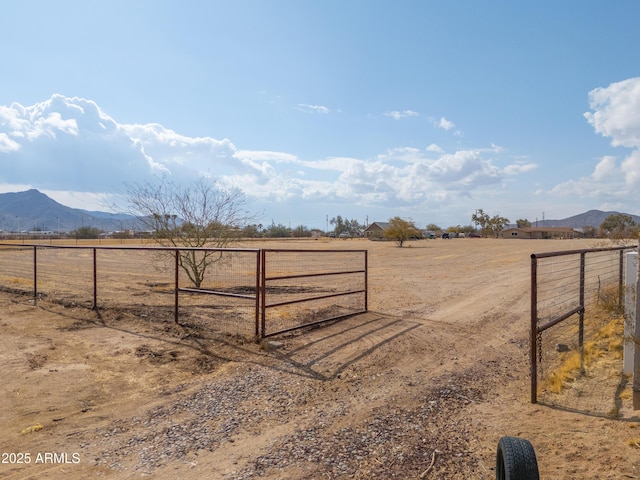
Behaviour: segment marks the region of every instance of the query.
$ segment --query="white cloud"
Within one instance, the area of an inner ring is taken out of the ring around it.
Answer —
[[[534,170],[538,168],[538,165],[533,163],[515,163],[505,167],[503,171],[507,175],[511,176],[529,172]]]
[[[244,160],[257,161],[273,161],[277,163],[298,163],[301,161],[294,155],[282,152],[266,151],[238,150],[233,155],[237,158]]]
[[[455,128],[455,124],[451,121],[447,120],[445,117],[441,117],[437,124],[438,126],[446,131],[448,131],[454,128]]]
[[[615,147],[625,147],[631,149],[630,153],[620,161],[609,155],[600,158],[590,174],[563,182],[546,191],[541,189],[536,193],[562,199],[588,199],[598,203],[600,209],[621,209],[634,214],[640,201],[640,128],[640,76],[619,82],[613,83],[606,87],[597,88],[588,93],[591,111],[583,114],[585,118],[598,134],[611,139],[611,145]]]
[[[622,161],[619,172],[623,173],[626,186],[631,187],[640,185],[640,76],[619,82],[613,83],[607,87],[594,89],[589,94],[590,106],[593,111],[584,113],[585,118],[594,128],[596,132],[611,139],[611,143],[613,147],[621,146],[633,149],[632,153]],[[612,171],[611,165],[608,165],[608,172]],[[594,173],[600,176],[600,171]]]
[[[596,166],[592,175],[593,180],[603,180],[612,177],[615,173],[616,169],[616,165],[615,158],[611,156],[604,156]]]
[[[233,157],[236,150],[234,145],[227,139],[219,140],[209,137],[188,137],[177,133],[158,124],[119,125],[119,127],[144,155],[150,167],[177,175],[182,171],[193,173],[206,173],[221,168],[231,168],[237,163]]]
[[[635,189],[637,192],[637,188],[640,184],[640,150],[634,150],[631,154],[622,161],[621,166],[621,170],[625,176],[625,182],[627,187]]]
[[[588,199],[599,208],[605,210],[613,205],[634,214],[637,210],[636,206],[640,200],[640,194],[634,182],[640,181],[637,177],[640,170],[640,156],[638,151],[635,151],[618,166],[614,157],[606,156],[599,160],[590,174],[576,179],[572,179],[558,184],[548,190],[541,189],[534,193],[540,196],[546,196],[557,201],[564,201],[580,199]]]
[[[7,133],[0,133],[0,152],[7,152],[16,151],[20,149],[20,144],[14,140],[10,138]]]
[[[590,106],[593,112],[587,112],[583,115],[594,128],[596,132],[606,137],[610,137],[613,146],[623,146],[633,148],[640,148],[640,76],[612,84],[604,88],[596,88],[589,93]]]
[[[287,152],[239,149],[229,140],[210,137],[190,137],[157,124],[123,124],[110,117],[90,100],[53,95],[48,101],[27,107],[16,104],[0,109],[0,184],[32,186],[71,206],[95,208],[95,203],[122,191],[126,184],[143,182],[160,173],[170,176],[177,181],[194,178],[197,174],[207,174],[244,191],[250,201],[284,205],[301,212],[310,211],[316,204],[353,205],[378,211],[408,208],[422,210],[440,205],[448,208],[452,203],[490,188],[501,191],[507,177],[525,174],[536,167],[532,163],[516,162],[506,167],[497,166],[494,159],[502,156],[502,148],[493,145],[482,149],[462,149],[449,153],[434,143],[421,148],[411,147],[392,148],[370,159],[336,156],[317,159],[304,159]]]
[[[304,112],[307,113],[326,114],[330,113],[330,109],[326,107],[321,105],[299,104],[297,106],[299,110]]]
[[[412,110],[404,110],[402,111],[395,111],[385,112],[385,114],[384,115],[392,118],[396,120],[398,120],[409,117],[418,116],[418,112],[416,112]]]

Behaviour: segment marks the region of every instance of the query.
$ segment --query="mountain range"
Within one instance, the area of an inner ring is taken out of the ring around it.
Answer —
[[[137,219],[133,216],[122,213],[110,213],[72,208],[62,205],[36,189],[26,191],[0,194],[0,231],[12,232],[49,231],[69,232],[84,226],[92,227],[106,232],[136,229]],[[613,211],[588,210],[587,212],[560,220],[546,220],[531,222],[533,227],[541,227],[545,226],[581,228],[587,226],[598,227],[610,215],[620,213]],[[638,224],[640,224],[640,216],[628,214]]]
[[[581,228],[588,226],[598,228],[609,215],[623,213],[615,211],[588,210],[590,211],[560,220],[545,220],[535,222],[531,221],[532,227],[562,227]],[[640,216],[627,213],[633,220],[636,224],[640,224]]]
[[[125,214],[118,214],[72,208],[62,205],[36,189],[32,189],[23,192],[7,193],[0,194],[0,231],[13,232],[45,231],[66,232],[73,231],[82,227],[92,227],[104,231],[118,231],[134,229],[137,222],[135,217]]]

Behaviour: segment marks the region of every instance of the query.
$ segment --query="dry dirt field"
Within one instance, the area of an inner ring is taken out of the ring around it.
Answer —
[[[35,307],[29,297],[0,293],[0,362],[2,369],[0,416],[0,478],[7,479],[250,479],[495,479],[495,450],[501,435],[523,436],[534,444],[542,479],[611,479],[640,478],[640,451],[629,442],[640,437],[640,414],[625,403],[617,420],[570,409],[529,403],[528,349],[530,253],[592,247],[589,241],[543,241],[476,239],[411,241],[401,249],[390,243],[349,240],[296,242],[299,248],[365,248],[369,250],[369,312],[323,328],[281,337],[282,347],[273,349],[208,332],[194,332],[167,322],[104,311],[99,315],[87,309],[40,302]]]

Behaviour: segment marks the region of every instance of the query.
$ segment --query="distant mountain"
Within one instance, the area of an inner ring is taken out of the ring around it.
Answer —
[[[0,194],[0,231],[13,232],[25,232],[38,230],[67,232],[75,230],[83,226],[90,226],[106,232],[134,229],[139,230],[138,222],[135,217],[125,214],[119,214],[71,208],[58,203],[46,195],[35,189],[22,192]],[[581,228],[587,226],[598,227],[608,216],[620,212],[592,210],[561,220],[552,220],[532,221],[532,226],[544,226]],[[636,223],[640,225],[640,216],[627,214],[631,216]]]
[[[111,213],[70,208],[55,201],[46,195],[35,189],[22,192],[0,194],[0,231],[15,232],[25,232],[39,230],[69,232],[84,226],[94,227],[104,231],[115,231],[129,229],[134,229],[137,222],[134,216],[123,214],[111,214]]]
[[[599,227],[602,222],[609,216],[613,214],[617,214],[622,212],[610,211],[606,212],[598,210],[590,210],[590,211],[561,220],[545,220],[536,222],[532,222],[532,226],[536,226],[541,227],[545,226],[550,227],[564,227],[581,228],[586,226]],[[640,224],[640,215],[625,214],[630,216],[637,224]]]

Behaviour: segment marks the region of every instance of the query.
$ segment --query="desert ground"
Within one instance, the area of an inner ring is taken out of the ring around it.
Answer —
[[[616,419],[562,406],[562,395],[554,405],[529,403],[529,363],[530,253],[592,247],[589,240],[438,239],[410,242],[400,249],[394,243],[336,239],[297,241],[296,248],[364,248],[369,250],[369,312],[320,328],[284,335],[273,348],[212,332],[194,332],[164,320],[104,311],[99,315],[86,308],[43,301],[35,305],[29,296],[0,292],[0,360],[2,367],[0,418],[0,477],[4,479],[223,479],[495,479],[495,455],[498,439],[505,435],[525,437],[534,445],[542,479],[607,479],[640,478],[640,420],[626,398]],[[613,395],[604,395],[601,402],[613,402]]]

